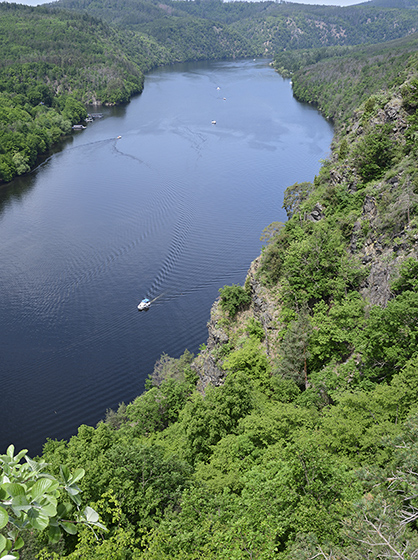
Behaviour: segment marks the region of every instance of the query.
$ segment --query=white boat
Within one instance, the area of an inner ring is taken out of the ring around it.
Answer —
[[[149,308],[151,304],[150,300],[146,298],[144,298],[138,305],[137,307],[139,311],[145,310]]]
[[[216,123],[216,120],[212,120],[211,123],[213,125],[217,124]]]

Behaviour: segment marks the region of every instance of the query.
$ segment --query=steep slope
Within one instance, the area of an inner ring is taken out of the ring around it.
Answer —
[[[406,79],[411,68],[415,67],[416,54],[418,47],[418,35],[414,33],[407,37],[383,44],[294,51],[277,55],[274,60],[274,66],[281,74],[292,77],[294,95],[301,101],[316,104],[324,115],[334,120],[338,125],[369,96],[381,90],[386,90]]]
[[[26,82],[30,82],[30,72],[26,77],[24,71],[27,65],[31,65],[37,79],[48,84],[56,91],[70,91],[86,103],[94,99],[106,102],[128,101],[133,94],[142,90],[143,72],[159,62],[169,60],[163,49],[150,39],[130,33],[121,35],[104,23],[89,16],[43,7],[36,8],[4,3],[0,5],[0,70],[1,90],[8,90],[7,82],[15,76],[21,74],[20,80],[22,87],[29,87]],[[135,60],[129,56],[130,49],[135,55]]]

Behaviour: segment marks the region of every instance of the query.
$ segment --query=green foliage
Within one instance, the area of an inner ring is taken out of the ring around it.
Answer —
[[[416,501],[417,477],[416,473],[417,441],[417,416],[413,415],[406,423],[401,433],[388,442],[394,449],[393,460],[380,468],[366,468],[357,473],[363,487],[363,497],[352,504],[350,514],[343,522],[340,536],[331,543],[323,543],[313,534],[299,535],[291,551],[292,557],[302,560],[308,560],[319,556],[333,560],[340,558],[374,558],[381,560],[388,558],[400,558],[411,559],[415,557],[418,545],[415,526],[418,511]]]
[[[282,222],[272,222],[270,225],[265,228],[264,229],[260,238],[260,241],[266,242],[268,244],[275,240],[285,224]]]
[[[227,312],[231,318],[235,317],[238,311],[251,303],[251,297],[244,288],[236,284],[229,286],[225,286],[219,290],[220,296],[220,305],[223,310]]]
[[[181,383],[172,378],[164,381],[157,387],[153,387],[144,393],[127,406],[126,414],[129,421],[133,422],[135,426],[134,432],[139,435],[148,435],[163,430],[176,421],[188,398],[191,393],[191,387],[189,383],[185,382]]]
[[[270,370],[267,358],[263,348],[256,337],[250,337],[244,341],[241,347],[230,353],[223,363],[223,369],[234,372],[235,376],[238,372],[244,375],[247,379],[251,379],[257,385],[268,386],[270,381]]]
[[[381,308],[377,306],[372,308],[363,335],[363,358],[367,374],[375,379],[391,378],[395,372],[405,365],[408,360],[416,354],[417,350],[418,324],[418,293],[406,291],[388,302],[387,308]]]
[[[261,341],[263,341],[265,337],[265,333],[262,325],[261,322],[251,317],[248,322],[247,325],[246,329],[249,336],[252,336]]]
[[[122,444],[113,446],[106,454],[112,468],[109,486],[119,498],[122,511],[134,526],[153,526],[157,520],[161,518],[166,511],[170,511],[177,506],[182,490],[186,487],[190,467],[174,456],[165,456],[163,449],[156,445],[150,446],[132,442],[130,445]]]
[[[106,416],[104,422],[114,429],[120,429],[123,424],[127,422],[128,419],[126,413],[126,407],[125,403],[120,403],[116,412],[112,409],[106,409]]]
[[[68,120],[73,124],[79,123],[87,117],[87,113],[86,109],[83,104],[78,101],[70,96],[68,96],[65,101],[64,108],[62,112],[63,117]]]
[[[292,243],[286,253],[283,263],[283,297],[288,304],[301,306],[307,303],[311,306],[321,300],[327,301],[340,299],[343,295],[357,286],[361,277],[361,273],[352,259],[347,254],[342,236],[338,230],[331,230],[329,223],[322,221],[308,227],[306,234]]]
[[[330,307],[323,302],[316,304],[313,311],[312,324],[313,328],[309,343],[309,351],[310,355],[309,364],[312,369],[318,371],[327,364],[335,362],[344,362],[352,353],[357,345],[361,330],[364,324],[364,301],[357,292],[352,292],[339,302],[335,302]]]
[[[391,287],[394,292],[398,294],[405,291],[418,291],[418,262],[414,257],[410,257],[401,264],[399,271],[399,277],[391,283]]]
[[[296,183],[285,190],[284,196],[283,207],[286,211],[289,220],[295,213],[299,211],[302,203],[307,199],[313,188],[313,184],[309,182],[303,182],[301,183]]]
[[[193,354],[186,350],[180,358],[176,359],[163,354],[156,363],[153,371],[146,383],[146,391],[126,407],[126,418],[133,423],[135,435],[147,435],[163,430],[176,421],[188,398],[196,386],[197,374],[192,370],[191,365],[193,358]]]
[[[280,356],[275,373],[279,376],[285,379],[291,379],[300,387],[308,388],[308,362],[310,355],[308,348],[312,329],[310,318],[305,308],[298,316],[296,320],[292,321],[287,328],[280,347]]]
[[[292,76],[293,90],[295,95],[299,100],[316,104],[326,116],[333,118],[339,127],[364,101],[373,96],[408,77],[407,72],[403,72],[403,68],[414,67],[417,38],[413,33],[402,39],[376,45],[363,45],[348,47],[331,47],[313,52],[280,53],[280,65],[294,67],[295,71]],[[292,62],[292,57],[299,58],[296,64]],[[404,91],[405,98],[408,99],[407,86]],[[381,35],[376,42],[384,40]],[[412,97],[415,90],[411,89]],[[372,100],[374,106],[376,98]],[[304,58],[308,56],[305,63]],[[308,65],[314,63],[313,67]]]
[[[60,476],[58,480],[46,471],[47,464],[43,462],[37,462],[26,456],[27,450],[23,450],[14,456],[14,446],[10,444],[6,455],[0,455],[0,555],[8,559],[19,558],[19,550],[25,545],[21,536],[22,530],[28,527],[37,532],[47,532],[48,541],[55,543],[59,541],[62,531],[73,535],[77,533],[79,526],[83,524],[91,528],[95,527],[101,530],[106,529],[99,521],[99,514],[89,506],[81,511],[81,503],[80,490],[78,483],[86,473],[80,468],[71,473],[66,465],[60,468]],[[24,457],[26,462],[21,462]]]
[[[405,105],[408,110],[416,110],[418,106],[418,79],[414,76],[410,81],[405,83],[401,88],[401,92],[403,104]]]
[[[359,173],[363,180],[367,182],[380,178],[386,169],[390,167],[394,156],[393,149],[393,142],[390,136],[391,128],[391,124],[376,127],[361,140],[354,153],[354,155]]]
[[[384,464],[391,456],[391,451],[385,444],[385,437],[397,434],[399,430],[397,423],[396,394],[386,387],[381,387],[372,393],[364,392],[359,392],[352,394],[348,393],[339,398],[337,405],[329,409],[323,420],[321,435],[322,444],[328,449],[342,457],[346,457],[359,464],[366,464],[371,460],[375,463]]]
[[[181,383],[186,382],[190,383],[194,385],[196,383],[197,379],[196,375],[190,367],[193,360],[193,354],[186,349],[182,355],[177,359],[171,357],[164,353],[156,363],[153,371],[148,382],[148,386],[160,386],[165,381],[173,379]]]
[[[228,375],[223,386],[216,389],[209,386],[204,397],[199,394],[195,394],[193,399],[187,403],[180,417],[182,431],[185,438],[185,449],[188,459],[194,463],[207,458],[212,453],[212,446],[219,442],[222,438],[236,430],[239,419],[245,416],[253,408],[252,389],[244,373],[239,372],[234,375]]]
[[[263,248],[262,257],[262,263],[257,275],[261,277],[264,283],[270,286],[274,285],[279,279],[281,275],[283,262],[283,252],[281,249],[280,243],[278,240],[269,244]]]

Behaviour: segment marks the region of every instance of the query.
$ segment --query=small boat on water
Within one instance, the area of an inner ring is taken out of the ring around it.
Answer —
[[[137,307],[139,311],[145,310],[149,308],[151,304],[150,300],[146,298],[144,298],[138,305]]]

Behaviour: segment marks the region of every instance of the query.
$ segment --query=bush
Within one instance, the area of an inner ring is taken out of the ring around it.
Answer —
[[[234,284],[230,286],[224,286],[224,288],[219,289],[220,296],[221,298],[220,305],[223,310],[228,312],[231,318],[235,317],[235,316],[239,309],[245,307],[251,303],[251,296],[246,292],[244,288],[239,285]]]
[[[367,182],[378,179],[382,176],[385,170],[391,165],[393,158],[393,143],[390,136],[391,124],[378,127],[373,131],[367,134],[356,150],[355,154],[358,171],[363,180]]]

